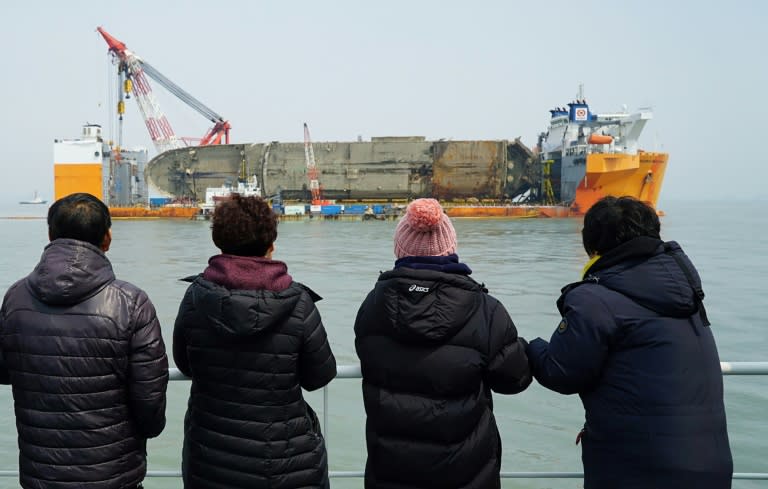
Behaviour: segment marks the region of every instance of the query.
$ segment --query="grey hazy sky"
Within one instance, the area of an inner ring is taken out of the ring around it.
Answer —
[[[421,135],[431,139],[521,139],[531,147],[548,124],[548,109],[572,101],[581,82],[594,112],[651,106],[655,113],[641,140],[645,149],[671,153],[662,199],[765,199],[768,162],[763,149],[768,72],[765,51],[768,46],[768,1],[647,1],[621,2],[557,0],[544,1],[241,1],[22,1],[0,3],[0,43],[2,49],[0,85],[0,203],[19,200],[38,188],[46,198],[52,195],[53,139],[78,137],[82,123],[98,123],[108,130],[115,111],[107,100],[115,69],[108,63],[107,46],[95,30],[100,25],[167,76],[231,122],[233,142],[302,141],[302,122],[308,122],[314,141],[353,140],[358,136]],[[154,84],[154,91],[177,135],[199,137],[210,127],[206,120]],[[124,145],[152,147],[136,104],[130,99],[126,112]]]

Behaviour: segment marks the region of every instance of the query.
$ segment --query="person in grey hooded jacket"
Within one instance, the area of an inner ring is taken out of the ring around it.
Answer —
[[[732,464],[723,399],[723,382],[715,339],[703,305],[704,294],[698,272],[677,242],[660,240],[660,222],[653,208],[631,197],[605,197],[590,208],[584,218],[583,245],[590,258],[582,280],[564,287],[557,305],[563,317],[548,343],[539,337],[530,342],[527,350],[535,377],[541,385],[563,394],[579,394],[585,409],[586,422],[576,441],[581,443],[586,489],[641,488],[674,489],[678,488],[723,489],[731,488]]]
[[[186,417],[182,466],[185,489],[261,488],[280,489],[329,487],[327,455],[317,416],[303,397],[302,389],[315,390],[327,385],[336,376],[336,365],[316,303],[321,298],[310,289],[291,279],[285,263],[272,258],[277,232],[277,219],[267,202],[260,198],[235,194],[215,207],[212,228],[213,242],[223,253],[212,257],[202,275],[193,277],[180,306],[174,329],[173,354],[177,368],[193,379]]]
[[[168,378],[168,364],[160,328],[153,305],[145,293],[132,284],[116,279],[106,254],[112,241],[110,212],[103,203],[90,194],[77,193],[58,200],[48,209],[49,242],[33,272],[12,286],[6,293],[0,314],[0,381],[12,384],[19,446],[20,483],[23,488],[46,489],[126,489],[139,487],[146,473],[146,440],[161,433],[165,425],[166,390]]]

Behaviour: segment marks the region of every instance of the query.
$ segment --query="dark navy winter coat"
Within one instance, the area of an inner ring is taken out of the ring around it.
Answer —
[[[302,388],[312,391],[324,386],[336,376],[336,366],[315,301],[320,297],[296,281],[283,291],[229,289],[198,276],[189,287],[181,304],[174,328],[173,352],[177,367],[193,379],[185,422],[183,465],[184,487],[188,489],[261,488],[278,489],[327,487],[328,481],[326,450],[316,415],[303,398]]]
[[[115,279],[110,262],[101,250],[86,242],[58,238],[46,247],[39,263],[31,274],[13,285],[6,294],[0,314],[0,379],[12,385],[19,443],[20,482],[22,487],[38,489],[119,489],[135,487],[146,474],[146,439],[158,435],[165,426],[166,389],[168,378],[168,363],[155,309],[145,293],[131,284]]]
[[[368,456],[365,473],[365,487],[394,489],[417,488],[500,488],[501,443],[493,411],[491,392],[511,394],[523,391],[532,381],[523,339],[519,338],[515,327],[504,307],[479,284],[467,276],[439,271],[396,268],[380,275],[375,287],[362,303],[355,322],[356,348],[362,370]]]
[[[549,343],[539,338],[530,343],[528,353],[536,379],[544,386],[564,394],[579,393],[585,409],[586,421],[581,442],[585,477],[585,489],[632,488],[670,488],[722,489],[731,487],[732,465],[723,400],[723,382],[716,345],[701,302],[695,291],[701,289],[699,277],[694,267],[676,242],[665,243],[651,238],[637,238],[609,252],[591,267],[585,281],[566,287],[558,303],[563,318]]]

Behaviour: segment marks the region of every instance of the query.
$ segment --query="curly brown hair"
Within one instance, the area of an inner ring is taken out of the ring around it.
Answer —
[[[234,192],[230,197],[218,203],[214,211],[212,219],[212,238],[214,243],[223,253],[242,256],[256,256],[263,257],[277,238],[277,217],[269,205],[264,199],[254,196],[243,196]]]

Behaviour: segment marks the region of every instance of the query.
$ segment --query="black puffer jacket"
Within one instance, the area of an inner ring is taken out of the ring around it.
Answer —
[[[193,379],[185,424],[183,467],[184,484],[186,489],[261,488],[279,489],[328,487],[327,454],[315,413],[303,398],[302,389],[313,390],[323,387],[336,376],[336,366],[315,301],[321,298],[296,281],[283,291],[253,290],[231,290],[198,276],[189,287],[181,304],[174,330],[174,357],[177,367]]]
[[[695,292],[701,289],[700,279],[694,267],[677,243],[638,237],[601,257],[590,269],[585,281],[566,287],[558,303],[563,318],[549,343],[539,338],[530,343],[528,351],[536,379],[544,386],[565,394],[579,393],[586,412],[585,431],[581,442],[586,489],[633,488],[676,488],[725,489],[731,486],[732,463],[723,398],[723,385],[717,349],[703,307]]]
[[[355,322],[356,348],[362,367],[368,455],[365,478],[366,488],[492,488],[500,486],[501,443],[492,409],[491,391],[508,394],[522,392],[532,381],[525,352],[525,341],[518,337],[516,329],[505,308],[479,284],[465,275],[400,267],[381,274],[374,288],[362,303]]]
[[[101,251],[86,242],[59,238],[47,246],[35,271],[8,289],[0,314],[0,338],[3,380],[12,384],[19,441],[20,481],[23,488],[70,489],[74,488],[105,489],[136,487],[146,474],[146,439],[157,435],[164,429],[168,364],[159,324],[152,304],[145,293],[131,284],[115,279],[110,263]]]

